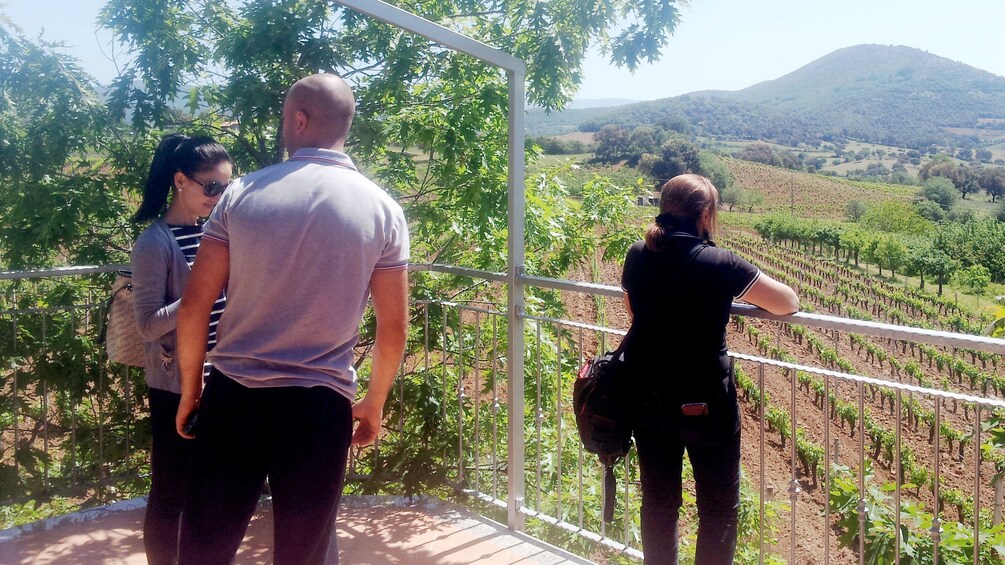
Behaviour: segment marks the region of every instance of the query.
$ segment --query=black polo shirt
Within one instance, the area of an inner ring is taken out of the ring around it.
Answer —
[[[669,238],[665,249],[657,254],[646,248],[644,241],[636,242],[628,251],[622,276],[622,287],[627,292],[634,317],[625,356],[635,363],[641,362],[647,376],[666,382],[674,382],[676,387],[704,384],[712,385],[728,375],[729,364],[726,343],[726,327],[732,302],[745,294],[761,274],[755,266],[731,252],[711,245],[692,235],[680,233]]]

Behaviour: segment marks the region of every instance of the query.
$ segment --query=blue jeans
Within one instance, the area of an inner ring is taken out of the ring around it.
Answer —
[[[642,493],[641,528],[645,565],[676,565],[678,561],[678,526],[679,510],[682,503],[682,472],[683,454],[686,449],[692,466],[696,487],[696,503],[699,520],[695,564],[700,565],[732,565],[736,544],[739,501],[740,453],[740,430],[706,441],[697,441],[692,437],[682,437],[680,430],[659,426],[649,426],[634,430],[640,468]]]

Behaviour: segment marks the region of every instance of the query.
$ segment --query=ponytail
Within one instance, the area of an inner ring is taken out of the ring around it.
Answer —
[[[175,173],[180,171],[188,177],[224,162],[234,164],[225,148],[209,136],[188,137],[180,132],[164,136],[154,153],[144,189],[142,203],[132,218],[134,222],[141,223],[161,217],[166,211],[168,204],[168,195],[173,184]]]
[[[172,157],[175,151],[181,143],[189,138],[185,134],[175,133],[166,136],[162,139],[155,150],[144,189],[142,202],[132,219],[136,224],[159,218],[166,211],[168,200],[168,194],[173,184],[174,173],[178,170],[174,165]]]

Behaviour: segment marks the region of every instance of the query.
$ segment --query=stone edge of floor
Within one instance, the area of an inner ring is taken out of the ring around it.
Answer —
[[[595,565],[593,562],[521,532],[512,531],[504,524],[497,522],[452,502],[430,496],[409,497],[389,495],[347,495],[342,497],[341,508],[372,508],[376,507],[415,508],[452,512],[467,520],[474,521],[519,540],[554,554],[572,563],[583,565]],[[42,520],[37,522],[0,530],[0,546],[32,533],[51,530],[66,525],[75,524],[97,519],[117,513],[137,510],[146,506],[147,497],[137,497]],[[267,496],[262,499],[267,504],[271,502]]]
[[[146,497],[139,497],[81,510],[58,516],[51,517],[40,521],[13,527],[0,531],[0,545],[17,539],[31,533],[51,530],[64,525],[80,523],[96,519],[120,512],[127,512],[146,507]]]

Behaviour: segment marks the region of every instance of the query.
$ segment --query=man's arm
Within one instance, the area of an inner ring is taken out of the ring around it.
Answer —
[[[208,339],[210,316],[215,302],[226,287],[229,277],[229,246],[212,238],[203,237],[187,286],[183,292],[178,312],[176,354],[181,376],[181,399],[176,418],[176,429],[181,436],[190,439],[194,437],[183,432],[185,423],[198,406],[202,390],[202,378]]]
[[[376,332],[372,363],[372,369],[366,395],[353,406],[353,418],[360,421],[352,438],[352,445],[370,445],[377,437],[381,427],[383,407],[402,359],[407,337],[408,315],[408,287],[407,268],[387,271],[375,271],[371,277],[370,286],[373,307],[376,318]]]

